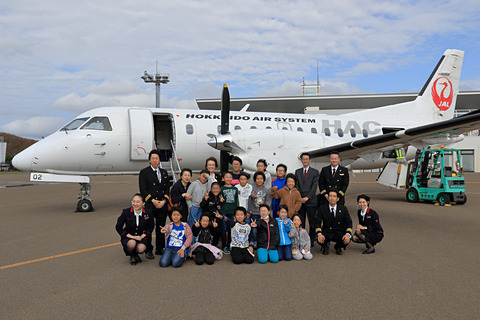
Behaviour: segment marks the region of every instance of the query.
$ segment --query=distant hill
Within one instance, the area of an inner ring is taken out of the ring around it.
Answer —
[[[6,163],[10,163],[12,158],[17,154],[22,151],[36,142],[38,140],[24,138],[16,136],[11,134],[0,132],[0,137],[3,137],[3,141],[7,142],[6,159]]]

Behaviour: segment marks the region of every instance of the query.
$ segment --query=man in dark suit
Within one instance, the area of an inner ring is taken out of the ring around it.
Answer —
[[[308,215],[309,225],[309,233],[312,247],[316,238],[314,224],[317,208],[317,200],[316,193],[319,176],[318,170],[310,167],[311,157],[309,153],[301,153],[301,159],[303,167],[298,169],[295,172],[296,180],[296,186],[302,197],[302,205],[298,213],[302,218],[303,222],[301,226],[305,227],[306,218]]]
[[[318,197],[318,205],[327,204],[328,202],[328,192],[332,190],[336,191],[339,198],[338,203],[344,206],[345,202],[345,194],[349,184],[349,174],[348,169],[344,167],[339,165],[340,159],[339,153],[333,150],[330,154],[330,161],[331,165],[322,168],[320,175],[319,182],[319,187],[320,193]]]
[[[337,255],[342,255],[342,248],[346,249],[346,247],[349,243],[352,236],[352,221],[348,209],[344,206],[338,203],[337,191],[331,190],[328,194],[328,203],[320,206],[316,217],[315,228],[318,243],[322,246],[321,250],[324,255],[328,255],[329,249],[330,241],[334,241],[336,243],[334,247]]]
[[[169,198],[170,181],[166,170],[159,168],[160,160],[160,154],[158,150],[152,150],[149,155],[150,166],[147,167],[141,170],[139,176],[139,188],[141,193],[145,200],[145,207],[151,211],[155,219],[156,247],[155,255],[161,255],[165,246],[165,240],[164,235],[161,231],[161,227],[165,226],[168,209],[167,203]],[[151,239],[146,251],[146,258],[150,259],[154,259],[153,250]]]

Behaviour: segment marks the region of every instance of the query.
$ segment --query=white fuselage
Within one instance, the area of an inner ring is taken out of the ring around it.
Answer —
[[[134,174],[147,165],[149,151],[154,148],[169,149],[171,140],[181,167],[196,170],[204,168],[206,158],[212,156],[219,157],[219,152],[208,145],[207,141],[213,136],[219,134],[220,118],[220,111],[172,109],[156,109],[117,107],[108,107],[90,110],[80,115],[75,119],[84,119],[84,123],[74,130],[60,130],[45,138],[23,151],[15,157],[13,163],[15,167],[21,170],[62,174],[79,175]],[[265,158],[269,164],[269,171],[274,173],[276,165],[283,163],[293,170],[302,165],[298,158],[301,152],[317,149],[381,134],[383,127],[397,127],[406,128],[416,123],[399,123],[393,119],[387,123],[381,123],[372,119],[357,119],[346,116],[244,112],[230,112],[230,131],[241,150],[232,153],[241,157],[245,169],[254,171],[258,158]],[[347,163],[353,169],[365,169],[382,167],[387,159],[380,157],[374,161],[352,160]],[[81,127],[95,117],[107,117],[111,125],[110,130],[101,130]],[[312,160],[312,166],[320,167],[329,163],[327,158]]]

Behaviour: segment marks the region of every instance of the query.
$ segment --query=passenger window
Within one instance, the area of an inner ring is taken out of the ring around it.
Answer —
[[[80,118],[72,120],[72,121],[62,128],[59,130],[63,130],[65,131],[70,130],[74,130],[81,126],[84,122],[88,120],[88,117],[84,118]]]
[[[353,129],[350,129],[350,133],[351,137],[355,138],[356,137],[356,133],[355,129],[351,128]]]
[[[325,135],[327,136],[331,136],[331,133],[329,128],[325,128],[324,131]]]
[[[344,135],[343,130],[339,128],[337,131],[337,133],[339,137],[343,137]]]
[[[302,132],[303,132],[303,128],[299,127],[298,126],[297,131]]]
[[[186,132],[188,135],[192,135],[194,132],[193,126],[191,124],[187,124],[186,127]]]
[[[112,128],[108,118],[106,117],[92,117],[86,124],[82,126],[81,130],[86,130],[84,129],[91,130],[112,131]]]
[[[250,129],[257,129],[256,126],[251,126]]]
[[[267,126],[266,129],[273,129],[269,126]]]
[[[237,125],[234,127],[234,130],[241,130],[241,127]]]
[[[364,137],[367,138],[368,137],[368,133],[366,129],[363,129],[362,132]]]
[[[282,130],[289,130],[289,128],[287,127],[282,127]]]

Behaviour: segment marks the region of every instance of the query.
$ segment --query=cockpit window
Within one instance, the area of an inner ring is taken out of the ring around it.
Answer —
[[[81,125],[90,118],[87,117],[85,118],[80,118],[72,120],[72,121],[62,128],[59,130],[65,130],[63,131],[70,130],[74,130],[81,126]]]
[[[112,131],[112,128],[108,118],[106,117],[92,117],[86,124],[82,126],[81,130],[87,129],[90,130]]]

